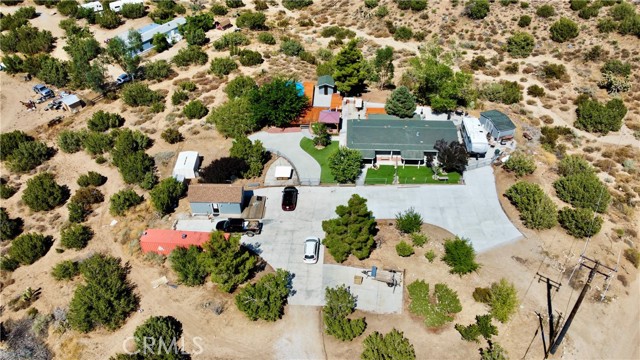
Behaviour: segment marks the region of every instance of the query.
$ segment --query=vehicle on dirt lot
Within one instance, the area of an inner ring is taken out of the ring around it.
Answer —
[[[49,89],[49,88],[42,84],[38,84],[33,87],[34,92],[35,92],[45,98],[45,99],[54,97],[54,95],[53,91]]]
[[[131,81],[131,76],[125,73],[118,76],[117,80],[116,78],[116,83],[119,85],[121,85]]]
[[[284,188],[283,192],[282,203],[282,209],[285,211],[291,211],[295,210],[297,203],[298,195],[298,191],[295,187],[289,186]]]
[[[310,237],[305,239],[304,246],[304,262],[308,264],[314,264],[318,262],[319,254],[320,242],[319,238],[315,237]]]
[[[262,225],[263,225],[260,221],[256,220],[247,220],[240,218],[229,218],[229,219],[221,221],[216,224],[216,229],[228,233],[242,233],[250,237],[261,233]]]

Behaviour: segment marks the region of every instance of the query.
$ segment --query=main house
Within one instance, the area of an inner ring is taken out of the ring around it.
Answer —
[[[411,164],[426,165],[430,157],[435,157],[438,151],[434,147],[437,141],[443,139],[448,143],[454,141],[459,141],[457,127],[450,121],[431,121],[427,120],[403,119],[388,115],[371,116],[367,119],[354,119],[346,121],[347,135],[346,144],[348,148],[359,150],[364,161],[369,163],[399,165],[404,164]]]
[[[187,197],[190,204],[191,211],[193,215],[212,215],[216,216],[222,214],[226,215],[239,216],[242,214],[245,195],[243,186],[223,184],[190,184],[188,188],[188,193]]]
[[[180,25],[186,24],[186,19],[181,17],[180,17],[163,24],[152,23],[136,30],[141,35],[142,43],[142,50],[137,52],[137,54],[144,53],[151,50],[153,46],[152,42],[153,38],[156,34],[163,34],[169,43],[174,43],[179,41],[183,38],[178,29]],[[128,32],[118,35],[118,37],[128,44]]]

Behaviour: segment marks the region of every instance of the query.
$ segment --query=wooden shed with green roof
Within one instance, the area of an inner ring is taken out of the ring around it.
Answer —
[[[380,117],[376,119],[355,119],[346,121],[347,133],[346,147],[360,151],[365,162],[384,164],[425,164],[428,157],[435,157],[438,151],[433,147],[437,141],[442,139],[448,142],[459,140],[456,126],[450,121],[439,121],[405,120],[386,115],[386,118]]]
[[[503,139],[509,139],[514,137],[516,126],[508,116],[497,110],[488,110],[490,111],[481,112],[480,122],[496,141]]]

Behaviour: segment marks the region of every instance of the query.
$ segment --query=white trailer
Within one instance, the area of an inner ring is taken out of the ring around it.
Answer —
[[[118,0],[120,1],[110,2],[109,6],[111,10],[117,13],[121,11],[123,6],[127,4],[143,4],[143,0]]]
[[[468,152],[473,155],[484,156],[489,149],[489,145],[487,137],[487,132],[480,122],[477,118],[467,116],[462,119],[461,131],[464,142]]]
[[[197,172],[199,168],[200,162],[199,155],[197,151],[185,151],[179,153],[177,160],[173,169],[172,176],[176,178],[189,179],[193,179],[197,177]]]
[[[103,11],[103,4],[98,1],[93,1],[95,2],[85,3],[87,4],[82,4],[81,7],[85,8],[90,9],[94,12],[99,12]]]

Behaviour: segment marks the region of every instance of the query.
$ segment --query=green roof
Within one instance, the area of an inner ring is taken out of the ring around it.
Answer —
[[[383,114],[369,114],[367,118],[370,120],[402,120],[403,118],[398,117],[393,115]],[[405,121],[406,120],[419,120],[421,119],[419,115],[418,114],[414,114],[412,118],[404,118]]]
[[[364,159],[374,159],[376,151],[398,151],[406,160],[422,160],[426,152],[433,152],[436,141],[443,139],[448,142],[459,140],[455,124],[449,121],[398,120],[347,120],[347,147],[353,149],[359,149]]]
[[[317,85],[319,87],[324,85],[333,86],[331,87],[335,86],[335,82],[331,75],[323,75],[318,78]]]
[[[509,117],[503,113],[497,110],[490,110],[485,112],[481,112],[481,116],[486,118],[490,120],[498,131],[514,130],[516,127]]]

